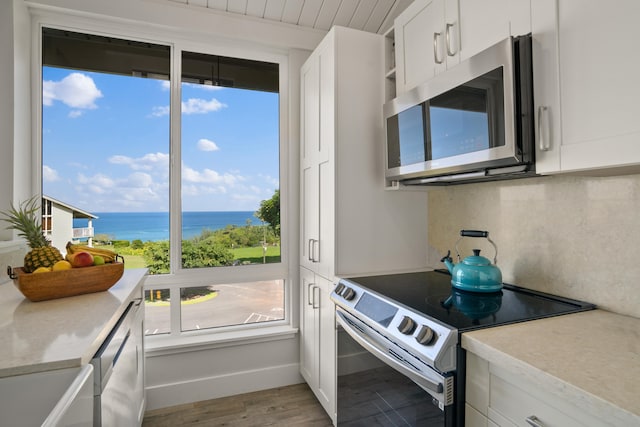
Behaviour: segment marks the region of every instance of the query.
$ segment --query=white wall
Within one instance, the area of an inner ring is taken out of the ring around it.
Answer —
[[[8,0],[0,2],[0,55],[3,59],[0,63],[0,153],[0,211],[6,212],[11,202],[17,205],[31,195],[32,185],[30,170],[31,161],[30,90],[30,50],[30,28],[27,8],[21,0]],[[6,229],[3,222],[0,226],[0,240],[12,240],[13,232]]]

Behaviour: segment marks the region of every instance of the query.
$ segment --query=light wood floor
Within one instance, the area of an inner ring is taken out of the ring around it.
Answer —
[[[205,426],[223,426],[238,427],[261,426],[293,426],[326,427],[333,426],[330,419],[305,383],[245,394],[148,411],[145,415],[143,427]]]

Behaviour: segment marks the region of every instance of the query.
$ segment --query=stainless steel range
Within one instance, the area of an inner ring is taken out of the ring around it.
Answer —
[[[340,279],[331,296],[336,305],[336,318],[343,330],[369,354],[375,356],[381,363],[373,368],[349,369],[348,374],[342,375],[339,360],[338,395],[338,425],[427,425],[464,426],[464,390],[465,352],[459,345],[461,333],[471,330],[592,309],[594,305],[537,292],[506,284],[501,291],[492,293],[472,293],[452,288],[450,275],[440,271]]]

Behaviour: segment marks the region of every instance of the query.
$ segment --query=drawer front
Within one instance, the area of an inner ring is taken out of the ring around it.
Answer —
[[[562,410],[552,406],[550,402],[541,399],[542,391],[531,387],[526,391],[512,384],[497,376],[492,374],[490,378],[490,390],[489,417],[500,423],[497,419],[501,416],[519,426],[529,426],[527,418],[536,417],[539,424],[545,427],[571,427],[604,426],[608,424],[582,413],[578,407],[563,405]],[[499,416],[492,416],[494,413]]]

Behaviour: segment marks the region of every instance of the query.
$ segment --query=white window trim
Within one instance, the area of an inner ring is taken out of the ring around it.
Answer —
[[[201,330],[197,337],[189,332],[180,332],[179,298],[171,298],[179,302],[171,305],[171,334],[164,337],[147,337],[151,346],[156,339],[163,343],[161,348],[189,346],[197,342],[210,344],[217,342],[226,343],[250,340],[255,341],[260,337],[271,336],[281,337],[296,332],[294,316],[297,312],[293,305],[293,283],[297,283],[296,269],[297,263],[296,233],[298,198],[290,174],[295,164],[290,153],[296,153],[294,145],[296,139],[290,136],[290,115],[288,51],[278,48],[268,48],[263,45],[226,39],[219,36],[160,28],[150,24],[106,17],[100,18],[80,13],[64,12],[31,5],[32,23],[32,97],[33,138],[32,165],[34,181],[33,194],[42,194],[42,46],[42,27],[51,27],[171,46],[171,70],[173,76],[181,76],[180,64],[175,59],[184,50],[201,53],[279,63],[279,122],[281,221],[281,263],[253,266],[183,269],[180,265],[180,245],[171,245],[171,273],[164,275],[151,275],[146,277],[144,289],[161,287],[171,289],[172,294],[179,295],[179,288],[191,286],[200,286],[204,283],[231,283],[278,279],[284,279],[284,306],[285,318],[282,326],[255,327],[247,325],[239,328],[234,326]],[[177,166],[180,152],[180,108],[181,102],[180,79],[173,77],[171,84],[170,197],[170,211],[181,213],[180,170]],[[181,230],[181,215],[171,215],[170,238],[175,241]],[[288,332],[280,333],[278,328],[283,328]]]

